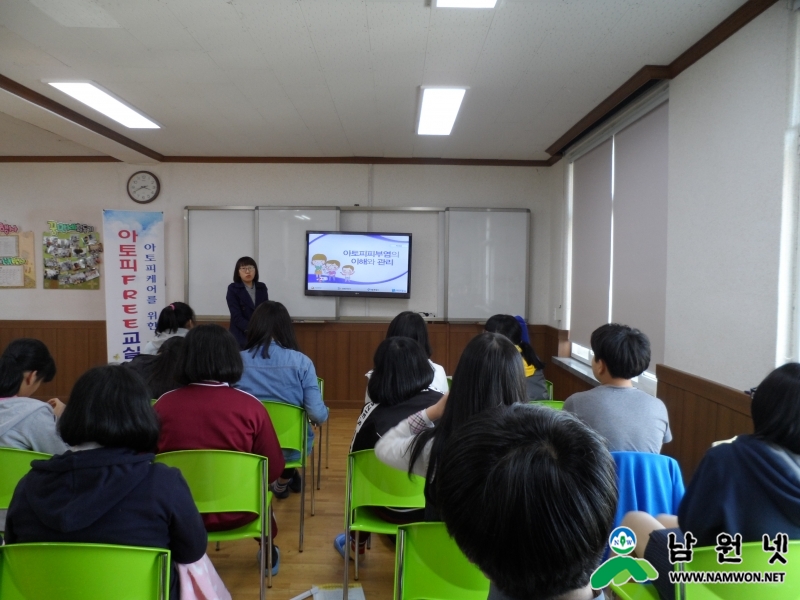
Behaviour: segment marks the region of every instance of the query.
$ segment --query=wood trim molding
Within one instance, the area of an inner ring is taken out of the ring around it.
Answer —
[[[675,369],[659,363],[656,367],[656,375],[659,382],[685,390],[690,390],[696,394],[744,415],[750,418],[750,397],[743,392],[716,382]]]
[[[550,146],[545,150],[552,155],[563,152],[565,148],[602,121],[609,117],[625,103],[655,81],[673,78],[716,48],[738,31],[777,2],[777,0],[748,0],[722,22],[668,65],[664,66],[646,65],[618,88]]]
[[[62,163],[110,163],[123,162],[118,159],[111,156],[99,155],[93,155],[91,156],[0,156],[0,163],[53,163],[57,162]]]
[[[283,157],[165,156],[51,99],[0,74],[0,88],[107,138],[160,162],[188,163],[272,163],[305,164],[378,164],[491,166],[528,167],[548,167],[562,159],[563,150],[595,126],[610,116],[654,81],[672,79],[709,53],[774,4],[778,0],[747,0],[743,5],[668,65],[645,65],[545,150],[552,156],[546,160],[525,160],[389,157]],[[118,162],[111,157],[101,160],[84,160],[90,157],[50,157],[0,157],[0,162]]]
[[[14,95],[77,124],[96,133],[112,140],[137,152],[158,161],[163,160],[163,155],[87,117],[23,85],[0,74],[0,88]]]

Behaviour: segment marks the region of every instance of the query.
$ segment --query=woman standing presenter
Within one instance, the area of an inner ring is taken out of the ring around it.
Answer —
[[[237,261],[233,277],[233,283],[228,286],[226,299],[231,315],[229,329],[236,339],[240,347],[244,349],[246,342],[245,332],[255,308],[262,303],[268,301],[268,290],[264,283],[259,282],[259,275],[256,262],[250,257],[244,256]]]

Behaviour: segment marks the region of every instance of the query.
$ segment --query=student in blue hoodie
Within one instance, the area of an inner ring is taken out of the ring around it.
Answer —
[[[178,469],[153,463],[155,449],[159,438],[159,421],[151,406],[147,387],[138,375],[118,364],[93,368],[78,379],[58,425],[61,437],[71,446],[70,451],[47,460],[32,461],[32,470],[21,479],[12,497],[6,521],[6,543],[51,542],[81,542],[164,548],[171,550],[170,600],[178,600],[180,596],[178,573],[174,563],[189,564],[200,560],[206,552],[207,533],[186,482]]]
[[[663,599],[674,599],[674,591],[665,574],[673,569],[668,560],[667,534],[675,532],[680,543],[684,534],[690,531],[697,540],[696,548],[717,545],[716,536],[721,533],[741,534],[743,542],[761,541],[765,533],[773,540],[779,532],[788,534],[789,539],[800,539],[800,363],[788,363],[774,370],[764,379],[752,395],[751,410],[754,426],[754,434],[738,436],[733,442],[721,444],[708,450],[693,477],[679,508],[676,523],[675,516],[660,515],[658,519],[641,512],[628,513],[622,523],[636,532],[637,542],[635,554],[650,561],[661,575],[654,583]]]

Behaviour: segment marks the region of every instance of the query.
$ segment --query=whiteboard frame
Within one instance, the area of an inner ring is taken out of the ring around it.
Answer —
[[[253,211],[255,217],[257,208],[256,206],[184,206],[184,302],[190,305],[189,298],[189,210],[215,211],[219,210],[224,211],[228,210],[243,211]],[[254,219],[254,246],[256,253],[258,257],[258,219]],[[230,315],[201,315],[217,320],[230,318]]]
[[[529,317],[530,287],[530,267],[532,247],[531,232],[531,210],[527,208],[492,208],[470,207],[382,207],[360,206],[210,206],[184,206],[184,299],[189,304],[189,210],[251,210],[257,218],[258,210],[337,210],[337,229],[340,228],[340,212],[421,212],[444,213],[445,217],[444,260],[444,295],[443,302],[444,310],[442,319],[434,318],[425,318],[426,321],[464,322],[468,323],[481,322],[481,319],[469,318],[450,319],[448,311],[449,281],[449,253],[450,213],[455,211],[464,212],[518,212],[527,214],[526,224],[525,291],[525,312],[524,317],[527,321]],[[254,217],[255,254],[259,256],[259,219]],[[354,318],[341,318],[339,310],[339,297],[336,301],[335,321],[350,321]],[[215,318],[223,316],[202,315]],[[381,319],[369,318],[370,322]]]
[[[528,321],[530,289],[530,260],[532,244],[531,239],[531,210],[526,208],[492,208],[448,207],[444,211],[446,215],[445,234],[445,256],[444,321],[458,323],[465,323],[482,322],[481,319],[469,318],[463,318],[449,319],[449,311],[449,253],[450,219],[451,212],[518,212],[527,214],[526,225],[525,288],[524,320]]]
[[[319,210],[334,210],[336,213],[336,230],[340,232],[340,221],[341,207],[337,206],[256,206],[256,217],[259,210],[302,210],[306,211]],[[334,321],[340,321],[340,297],[335,297],[335,312]],[[323,322],[331,320],[323,318],[316,319],[314,318],[300,317],[295,321],[300,322]],[[260,256],[259,252],[260,248],[258,246],[259,241],[258,236],[258,218],[256,218],[256,255]]]

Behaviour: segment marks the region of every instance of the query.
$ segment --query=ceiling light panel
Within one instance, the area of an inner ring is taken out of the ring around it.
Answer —
[[[150,129],[160,129],[159,125],[115,98],[92,83],[84,82],[49,82],[50,85],[103,114],[129,128]]]
[[[465,93],[466,88],[423,88],[421,109],[417,133],[421,135],[450,135]]]
[[[490,9],[495,7],[497,0],[436,0],[436,7],[441,8],[475,8]]]

